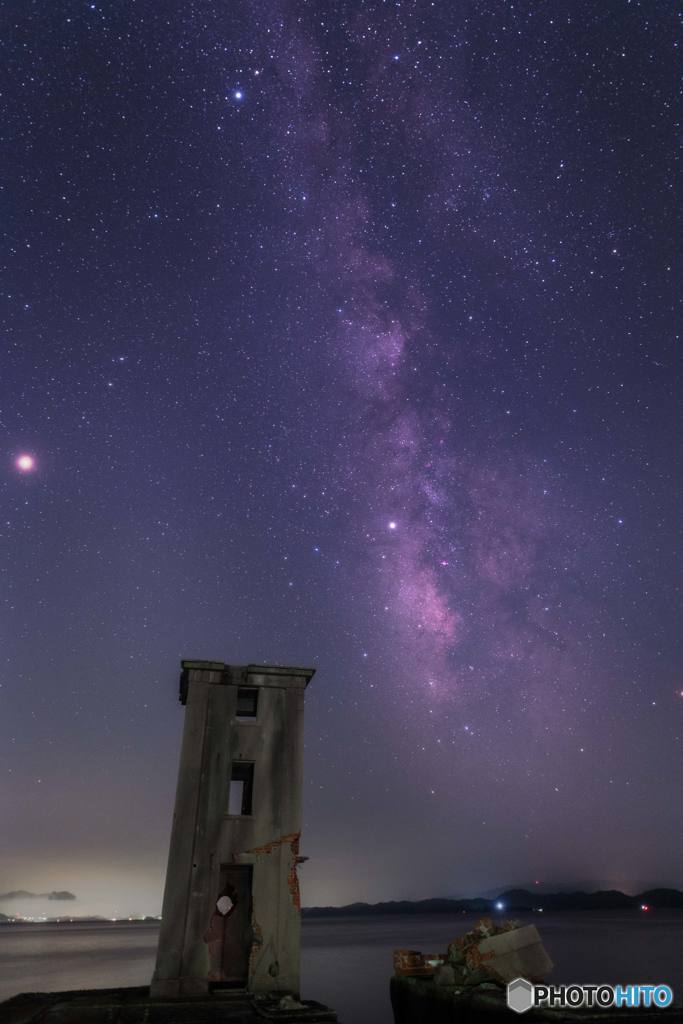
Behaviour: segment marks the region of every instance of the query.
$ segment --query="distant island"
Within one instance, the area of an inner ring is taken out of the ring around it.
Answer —
[[[584,892],[533,893],[522,888],[504,891],[494,899],[475,898],[469,899],[451,899],[435,898],[416,901],[393,901],[371,904],[361,902],[339,907],[332,906],[303,908],[302,913],[305,918],[402,914],[429,914],[527,912],[633,909],[646,908],[670,908],[683,909],[683,892],[676,889],[660,888],[646,891],[638,895],[630,896],[617,890],[607,890],[590,893]]]
[[[302,908],[302,916],[309,919],[351,916],[441,914],[511,915],[517,912],[534,913],[569,911],[620,910],[647,911],[651,909],[683,909],[683,891],[672,888],[652,888],[632,897],[618,890],[611,890],[540,893],[521,888],[504,890],[496,898],[434,898],[415,901],[391,901],[372,904],[358,902],[343,906],[306,907]],[[101,923],[125,925],[159,923],[160,916],[143,916],[112,918],[96,915],[43,917],[37,920],[0,913],[0,924],[68,924]],[[24,898],[45,898],[57,900],[74,900],[76,896],[67,892],[46,893],[40,895],[22,891],[0,895],[0,901]]]
[[[75,900],[76,896],[72,893],[67,891],[53,891],[46,893],[35,893],[23,890],[16,890],[0,894],[0,902],[18,899],[47,899],[57,901]]]

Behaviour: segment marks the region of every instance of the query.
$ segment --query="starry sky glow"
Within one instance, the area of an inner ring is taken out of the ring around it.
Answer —
[[[471,894],[513,883],[594,881],[634,892],[641,883],[680,885],[683,686],[681,611],[681,428],[676,209],[676,10],[672,3],[451,0],[250,0],[121,4],[10,3],[0,44],[8,76],[4,99],[1,426],[7,448],[2,486],[2,672],[0,676],[0,821],[0,889],[73,889],[81,912],[159,913],[183,719],[176,692],[180,657],[315,665],[319,669],[307,693],[303,903]]]

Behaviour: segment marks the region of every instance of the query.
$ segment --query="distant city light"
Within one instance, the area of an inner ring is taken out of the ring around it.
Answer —
[[[497,901],[495,904],[495,908],[498,910],[502,910],[505,908],[505,904],[501,901]]]
[[[650,910],[650,906],[645,903],[640,906],[641,911],[647,912]]]

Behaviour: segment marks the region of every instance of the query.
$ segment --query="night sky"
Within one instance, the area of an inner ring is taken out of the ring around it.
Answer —
[[[676,5],[632,0],[386,0],[61,1],[8,0],[2,12],[2,341],[0,365],[1,491],[0,889],[72,889],[80,898],[70,912],[159,913],[184,713],[176,698],[180,658],[316,665],[307,698],[302,886],[304,905],[473,893],[513,883],[595,881],[630,891],[654,883],[682,886],[683,682],[680,521],[682,468],[676,207]]]

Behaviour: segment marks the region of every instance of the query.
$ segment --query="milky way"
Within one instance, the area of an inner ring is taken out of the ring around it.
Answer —
[[[180,657],[314,664],[319,669],[307,695],[304,903],[444,895],[539,879],[635,887],[649,882],[680,884],[681,820],[670,813],[681,789],[680,403],[674,215],[674,7],[668,3],[347,3],[237,2],[228,5],[65,3],[39,13],[17,8],[3,46],[12,81],[8,89],[3,400],[4,663],[0,728],[1,812],[16,823],[4,842],[1,889],[71,889],[105,912],[158,912],[182,723],[174,686]]]

